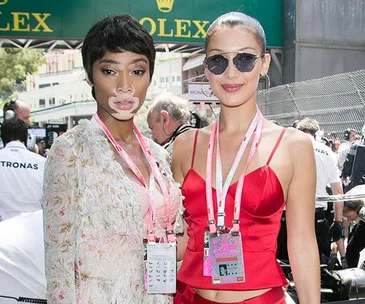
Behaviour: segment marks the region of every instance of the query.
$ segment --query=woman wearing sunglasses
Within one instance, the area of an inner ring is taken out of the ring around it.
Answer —
[[[183,262],[178,274],[178,285],[175,303],[247,303],[251,304],[266,303],[285,303],[283,288],[287,283],[281,268],[276,260],[277,238],[283,209],[286,205],[289,255],[300,303],[319,303],[320,294],[318,253],[314,230],[315,166],[312,145],[306,136],[291,128],[285,129],[265,119],[257,107],[256,94],[260,77],[267,74],[270,62],[270,55],[266,53],[266,41],[264,31],[258,21],[242,13],[232,12],[219,17],[207,30],[205,68],[212,90],[221,102],[220,115],[213,124],[203,129],[189,131],[178,137],[174,145],[172,166],[175,179],[181,183],[184,197],[186,228],[184,235],[179,238],[179,255]],[[226,270],[223,274],[219,271],[222,267]]]

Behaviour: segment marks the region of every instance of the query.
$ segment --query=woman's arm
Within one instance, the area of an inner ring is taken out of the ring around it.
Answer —
[[[318,247],[315,235],[315,199],[316,177],[316,168],[312,143],[306,134],[298,132],[289,132],[288,144],[293,174],[288,188],[286,213],[288,242],[288,250],[290,262],[300,303],[308,303],[315,304],[320,303],[320,271]]]
[[[74,155],[66,134],[57,140],[53,145],[48,155],[45,170],[43,202],[44,212],[45,261],[48,293],[47,296],[48,303],[78,303],[76,296],[76,288],[77,262],[75,259],[75,245],[76,241],[75,237],[77,221],[77,212],[78,188],[79,180],[76,165],[77,159]]]

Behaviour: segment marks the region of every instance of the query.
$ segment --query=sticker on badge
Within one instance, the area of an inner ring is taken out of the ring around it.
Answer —
[[[204,246],[203,271],[203,276],[211,277],[212,275],[211,260],[210,256],[209,245],[210,233],[208,228],[205,228],[204,235]]]
[[[245,273],[243,259],[243,255],[241,235],[239,233],[235,234],[230,233],[228,234],[210,235],[209,242],[209,251],[211,263],[212,277],[212,284],[224,284],[245,283]]]
[[[176,292],[176,243],[149,243],[147,246],[147,261],[146,266],[147,276],[147,294],[168,294]]]

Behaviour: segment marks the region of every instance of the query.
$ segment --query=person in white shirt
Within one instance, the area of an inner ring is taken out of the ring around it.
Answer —
[[[39,210],[34,212],[23,213],[5,221],[0,222],[0,304],[13,304],[17,301],[8,297],[17,298],[22,297],[38,299],[46,299],[46,286],[43,229],[43,211]],[[28,302],[32,304],[37,302]]]
[[[343,170],[343,166],[346,159],[346,157],[350,150],[351,145],[356,139],[357,131],[354,129],[346,129],[344,132],[344,137],[345,141],[339,146],[338,153],[338,167],[341,171]]]
[[[43,178],[44,174],[45,158],[37,154],[27,150],[25,144],[27,139],[28,129],[26,123],[20,119],[15,117],[10,119],[5,120],[1,126],[1,137],[6,147],[0,151],[0,221],[5,220],[24,212],[31,212],[41,209],[42,205],[41,203],[43,191]]]
[[[327,146],[319,141],[315,140],[316,134],[319,130],[319,124],[315,119],[305,118],[297,123],[297,128],[310,136],[313,146],[316,163],[317,182],[316,191],[316,197],[324,197],[328,196],[326,189],[327,185],[330,185],[333,195],[343,194],[342,184],[338,172],[336,164],[334,159],[332,150]],[[315,227],[319,251],[327,257],[330,257],[331,245],[331,236],[333,241],[337,243],[343,265],[346,265],[344,243],[344,232],[342,224],[343,210],[343,202],[339,202],[334,205],[334,213],[335,211],[334,221],[329,229],[326,219],[327,202],[316,200],[315,206],[316,208],[315,221],[316,219]]]

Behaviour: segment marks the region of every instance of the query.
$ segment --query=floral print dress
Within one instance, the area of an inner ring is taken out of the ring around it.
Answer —
[[[172,295],[148,295],[145,290],[143,276],[143,240],[146,235],[148,218],[151,216],[146,188],[127,177],[121,166],[116,160],[107,139],[98,126],[85,119],[77,126],[57,139],[53,145],[47,158],[45,173],[43,202],[44,210],[45,254],[48,291],[48,303],[92,303],[97,304],[132,303],[172,303]],[[179,188],[173,181],[167,158],[167,152],[147,138],[146,140],[170,190],[171,216],[174,222],[178,215],[180,232],[182,228],[180,207],[181,197]],[[164,236],[167,223],[167,215],[162,195],[158,192],[156,224],[158,236]]]

